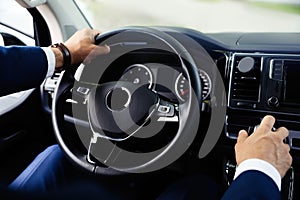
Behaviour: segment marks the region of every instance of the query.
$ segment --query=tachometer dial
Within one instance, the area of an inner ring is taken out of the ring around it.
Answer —
[[[177,97],[182,101],[186,101],[184,100],[188,99],[189,91],[189,84],[185,77],[184,77],[182,73],[180,73],[176,80],[175,85],[175,89]]]
[[[189,90],[190,92],[189,84],[187,80],[183,75],[184,74],[180,73],[176,80],[175,84],[175,88],[176,94],[181,101],[186,101],[189,97]],[[210,93],[211,89],[211,81],[208,75],[205,71],[201,70],[198,70],[201,81],[202,87],[202,100],[206,100],[208,97]]]
[[[150,70],[147,66],[140,64],[135,64],[130,66],[125,70],[125,71],[121,78],[121,80],[131,82],[134,84],[143,85],[147,85],[149,89],[150,88],[151,88],[153,84],[153,76]]]

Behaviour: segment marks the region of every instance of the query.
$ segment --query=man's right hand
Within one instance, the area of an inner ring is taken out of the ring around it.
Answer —
[[[272,131],[272,128],[275,122],[275,118],[269,115],[264,117],[261,123],[252,135],[248,136],[248,133],[244,130],[240,130],[236,146],[235,144],[236,161],[238,165],[242,162],[248,159],[255,158],[263,160],[273,165],[278,171],[282,178],[287,171],[290,167],[292,162],[292,158],[289,152],[290,150],[290,146],[282,141],[288,136],[288,130],[283,127],[278,128],[276,131]]]

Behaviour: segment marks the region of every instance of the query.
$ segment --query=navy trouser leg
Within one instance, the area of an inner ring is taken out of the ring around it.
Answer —
[[[205,200],[209,199],[210,200],[218,200],[219,198],[219,188],[217,184],[211,179],[206,176],[200,174],[197,174],[190,176],[177,181],[168,187],[157,199],[158,200],[201,200],[201,199]]]
[[[52,145],[39,154],[29,166],[9,185],[9,189],[14,190],[33,192],[34,191],[42,192],[50,190],[56,189],[58,184],[62,181],[64,181],[65,171],[69,164],[59,146],[57,145]]]
[[[119,188],[110,188],[105,185],[89,179],[90,177],[85,177],[86,174],[81,174],[81,171],[77,170],[67,159],[58,145],[52,145],[39,154],[29,166],[8,186],[9,191],[4,194],[6,199],[29,199],[33,200],[38,199],[54,199],[58,200],[63,199],[86,199],[93,200],[104,199],[119,200],[130,199],[132,198],[125,193],[119,193],[115,190]]]
[[[129,191],[127,191],[128,185],[120,182],[117,182],[110,184],[95,182],[85,178],[78,173],[66,158],[58,145],[54,145],[49,147],[37,156],[33,162],[9,185],[9,190],[15,190],[19,192],[26,192],[38,194],[46,193],[48,197],[63,199],[66,197],[71,197],[74,199],[97,199],[100,197],[103,199],[138,199]],[[209,199],[211,200],[218,199],[218,188],[217,184],[206,176],[197,174],[180,180],[171,185],[165,192],[158,197],[158,200],[176,200]],[[54,193],[49,193],[49,191],[54,191]],[[75,177],[75,181],[71,179]]]

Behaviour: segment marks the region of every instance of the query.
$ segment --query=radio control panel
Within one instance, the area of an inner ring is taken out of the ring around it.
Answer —
[[[293,113],[300,113],[300,55],[286,55],[264,54],[249,54],[237,53],[233,55],[231,63],[231,71],[228,100],[228,106],[232,108],[269,111]]]
[[[230,60],[230,72],[228,100],[228,106],[226,122],[226,136],[232,139],[236,139],[239,131],[243,129],[247,131],[251,134],[255,125],[259,124],[261,120],[265,115],[270,114],[276,117],[276,127],[284,126],[289,129],[290,133],[289,137],[287,141],[291,148],[295,150],[300,150],[300,55],[289,55],[253,53],[254,54],[244,53],[234,53]]]

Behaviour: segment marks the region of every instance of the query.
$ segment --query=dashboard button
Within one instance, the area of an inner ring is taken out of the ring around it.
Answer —
[[[256,104],[247,102],[237,102],[236,105],[237,107],[248,108],[252,108],[252,109],[256,108]]]
[[[270,107],[274,107],[274,108],[279,106],[279,101],[277,97],[273,96],[269,98],[267,102]]]

